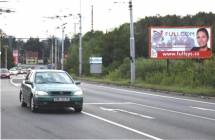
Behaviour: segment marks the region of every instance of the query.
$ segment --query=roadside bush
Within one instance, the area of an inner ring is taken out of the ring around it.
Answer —
[[[215,87],[215,62],[214,58],[208,60],[204,60],[204,62],[197,60],[171,60],[170,63],[169,67],[169,71],[167,71],[167,64],[166,60],[157,60],[149,59],[140,58],[136,59],[136,78],[150,84],[156,84],[168,86],[170,85],[184,87],[184,86],[189,87]],[[129,79],[130,77],[130,62],[129,58],[125,58],[122,64],[116,69],[110,72],[109,73],[106,77],[107,78],[111,80],[125,79]]]
[[[166,65],[164,60],[154,60],[150,59],[138,58],[136,61],[136,76],[137,78],[141,78],[142,80],[146,80],[146,76],[152,73],[161,72],[161,73],[165,71],[166,69]]]

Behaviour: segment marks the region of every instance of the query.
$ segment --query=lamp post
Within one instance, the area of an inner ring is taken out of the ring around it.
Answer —
[[[61,58],[61,68],[63,71],[64,67],[64,33],[65,25],[68,23],[65,23],[61,25],[62,31],[62,45]]]
[[[1,55],[1,35],[0,37],[0,57]]]
[[[57,27],[57,29],[61,28],[62,30],[62,39],[61,46],[62,44],[61,51],[61,60],[60,58],[61,64],[61,68],[63,71],[64,67],[64,33],[65,25],[68,23],[65,23],[60,26],[62,27]]]
[[[58,46],[57,42],[57,38],[55,38],[54,42],[55,40],[55,69],[57,69],[57,64],[58,66],[57,59],[58,61],[57,56],[57,49],[58,51],[57,46]]]
[[[9,46],[5,45],[5,67],[6,69],[8,65],[7,62],[8,64],[7,57],[7,51],[8,47]]]
[[[7,55],[8,45],[4,45],[5,53],[4,52],[5,56],[5,61],[4,66],[6,69],[8,65],[6,64],[8,63],[7,59]],[[0,29],[0,50],[2,47],[2,37],[4,37],[4,35]]]
[[[62,53],[61,58],[62,56],[61,63],[61,68],[63,71],[64,67],[64,31],[65,27],[66,26],[62,27]]]
[[[132,0],[129,0],[129,4],[130,18],[130,82],[132,85],[135,81],[135,42],[134,33],[133,18],[133,9]],[[117,3],[121,3],[119,2],[114,2],[115,4]],[[124,4],[125,4],[125,2],[121,2]]]
[[[53,55],[54,49],[53,51],[54,47],[54,41],[53,43],[54,36],[52,36],[51,41],[51,64],[53,69],[54,59],[54,53]]]
[[[94,13],[93,8],[94,10],[93,4],[93,0],[91,0],[92,5],[91,6],[91,32],[95,31],[94,30],[93,25],[94,27],[93,22],[93,17]]]
[[[135,81],[135,43],[134,34],[133,19],[133,14],[132,5],[133,7],[132,2],[132,0],[130,0],[129,3],[130,19],[130,67],[131,71],[130,69],[131,73],[131,83],[132,85]]]
[[[80,21],[80,27],[79,40],[79,76],[83,75],[82,74],[82,25],[81,14],[78,14],[80,19],[79,23]]]
[[[65,25],[68,23],[65,23],[61,25],[62,33],[62,45],[61,58],[60,62],[61,64],[61,68],[63,71],[64,67],[64,33]],[[54,42],[53,39],[53,35],[52,38],[52,59],[51,57],[52,61],[52,67],[54,63],[54,57],[53,59],[54,55],[53,53],[54,45],[55,43],[55,69],[57,69],[57,49],[58,51],[57,46],[57,39],[54,38]],[[71,14],[63,15],[59,15],[48,17],[44,17],[42,18],[53,19],[51,20],[55,19],[58,19],[63,20],[61,19],[71,17],[74,15],[70,13]],[[58,25],[57,29],[61,28],[59,26]]]

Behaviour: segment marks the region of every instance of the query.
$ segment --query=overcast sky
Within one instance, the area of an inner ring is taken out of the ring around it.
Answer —
[[[94,8],[94,30],[109,31],[118,26],[122,24],[130,21],[129,15],[128,4],[128,0],[81,0],[81,6],[80,5],[80,0],[8,0],[8,2],[0,2],[0,8],[5,9],[10,9],[16,11],[13,13],[3,13],[0,17],[0,28],[8,35],[12,35],[18,37],[22,37],[26,38],[30,37],[47,37],[53,35],[61,37],[61,30],[56,28],[62,24],[67,23],[65,31],[68,36],[72,36],[75,32],[79,32],[79,26],[80,25],[76,24],[76,29],[74,24],[79,22],[77,14],[80,13],[80,7],[81,7],[82,19],[82,28],[83,34],[91,30],[91,4]],[[199,12],[211,12],[215,13],[215,0],[206,0],[202,1],[194,0],[133,0],[133,8],[134,22],[146,16],[154,16],[158,14],[162,16],[175,14],[182,16],[188,15],[193,15]],[[73,16],[71,17],[61,19],[50,19],[44,17],[52,17],[57,15],[61,16],[69,14],[73,14]],[[114,4],[114,1],[120,2],[122,3]]]

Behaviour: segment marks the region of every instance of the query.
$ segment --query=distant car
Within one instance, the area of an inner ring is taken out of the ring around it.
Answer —
[[[78,81],[74,81],[70,75],[66,72],[61,70],[31,70],[29,74],[27,74],[26,78],[23,82],[21,86],[19,97],[21,104],[21,106],[30,106],[31,111],[34,112],[41,108],[54,108],[73,107],[76,113],[77,112],[81,112],[83,107],[83,92],[81,88],[76,85],[80,84],[80,82]]]
[[[6,78],[10,79],[10,73],[8,69],[6,68],[1,68],[0,71],[0,77],[2,78]]]
[[[38,65],[33,68],[35,69],[47,69],[49,68],[45,65]]]
[[[12,67],[14,68],[9,69],[10,75],[16,75],[20,72],[15,68],[17,67]]]
[[[24,74],[25,72],[23,68],[22,67],[18,67],[17,70],[18,70],[18,74]]]
[[[28,69],[26,68],[22,68],[22,72],[23,74],[27,74],[28,73]]]

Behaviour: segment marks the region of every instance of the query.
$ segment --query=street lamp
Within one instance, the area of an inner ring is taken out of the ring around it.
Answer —
[[[79,39],[79,76],[83,75],[82,74],[82,26],[81,13],[79,14],[78,15],[80,19],[79,23],[80,21],[80,27],[79,30],[80,28]]]
[[[7,59],[7,51],[9,47],[7,46],[9,45],[4,45],[5,53],[5,68],[7,68],[7,62],[8,64]],[[6,36],[0,29],[0,50],[2,47],[2,38]]]
[[[66,27],[64,26],[68,23],[65,23],[61,25],[62,33],[62,45],[61,58],[61,68],[63,71],[64,67],[64,31]],[[58,29],[61,27],[57,27]]]
[[[129,4],[130,18],[130,81],[132,85],[135,81],[135,42],[134,33],[133,18],[133,9],[132,0],[129,0]],[[119,2],[114,2],[115,4],[117,3],[121,3]],[[123,4],[126,2],[122,2]]]
[[[91,5],[92,3],[91,8],[91,32],[95,31],[94,30],[93,25],[94,27],[93,22],[93,16],[94,12],[93,8],[94,10],[93,4],[93,0],[91,0]]]
[[[5,49],[5,67],[6,69],[8,65],[7,62],[8,64],[7,58],[7,54],[8,46],[6,44]]]
[[[64,35],[65,31],[64,33],[65,25],[68,23],[65,23],[61,25],[62,33],[62,48],[61,63],[61,68],[63,71],[64,67]],[[67,18],[73,16],[73,14],[69,13],[71,14],[63,15],[59,15],[53,16],[44,17],[42,18],[46,18],[54,20],[52,19],[58,19],[62,20],[62,18]],[[56,70],[57,62],[57,41],[55,38],[55,68]],[[54,45],[53,40],[53,36],[52,39],[52,66],[53,64],[54,59],[53,56],[53,43]],[[58,30],[60,27],[57,27]]]
[[[65,23],[61,25],[62,31],[62,53],[61,58],[62,56],[61,63],[61,68],[63,71],[64,67],[64,33],[65,25],[68,23]]]
[[[135,80],[135,43],[134,34],[133,19],[132,3],[132,0],[129,1],[130,18],[130,56],[131,62],[130,60],[131,64],[130,62],[131,68],[130,68],[131,70],[131,84],[133,84]]]
[[[65,26],[63,26],[62,29],[62,53],[61,66],[62,71],[64,68],[64,32]]]

